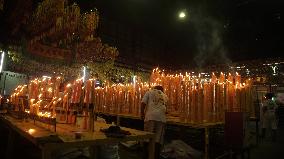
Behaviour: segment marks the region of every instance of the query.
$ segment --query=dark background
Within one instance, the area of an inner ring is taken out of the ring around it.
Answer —
[[[99,9],[101,21],[98,34],[104,41],[117,46],[120,52],[119,58],[133,58],[135,62],[144,61],[148,62],[152,64],[176,67],[201,67],[209,65],[226,63],[256,59],[283,57],[283,15],[284,1],[278,0],[182,0],[74,0],[69,3],[77,2],[84,12],[95,8]],[[25,12],[21,10],[30,10],[36,6],[38,0],[9,0],[5,7],[4,11],[1,15],[1,41],[4,43],[22,34],[21,29],[18,29],[18,33],[11,36],[11,28],[20,27],[21,23],[17,18],[21,19],[21,16],[28,16],[28,11]],[[187,17],[183,20],[178,19],[178,13],[181,9],[187,12]],[[128,41],[121,37],[126,37],[131,36]],[[29,1],[33,4],[28,6]],[[114,34],[112,30],[116,30]]]

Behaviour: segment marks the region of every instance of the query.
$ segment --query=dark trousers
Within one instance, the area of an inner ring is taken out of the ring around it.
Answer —
[[[149,153],[148,149],[149,143],[148,142],[144,142],[143,145],[143,159],[148,159]],[[155,143],[155,159],[160,159],[161,145],[160,143]]]

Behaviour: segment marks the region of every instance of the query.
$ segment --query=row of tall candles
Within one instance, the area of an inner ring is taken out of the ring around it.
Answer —
[[[16,108],[19,107],[19,102],[21,97],[25,97],[27,96],[29,97],[28,101],[28,105],[26,105],[26,106],[22,104],[22,109],[29,108],[25,111],[28,113],[34,114],[45,117],[50,117],[54,118],[56,116],[55,109],[56,105],[62,100],[60,96],[60,85],[62,81],[61,77],[50,77],[44,76],[40,78],[36,78],[30,81],[28,85],[19,85],[14,91],[10,98],[11,99],[11,103],[15,105]]]
[[[163,86],[165,92],[169,99],[167,109],[169,116],[178,116],[182,122],[192,123],[213,122],[224,121],[224,111],[239,111],[252,112],[252,97],[251,80],[241,81],[241,76],[236,73],[235,75],[230,74],[226,75],[220,72],[219,79],[213,72],[210,79],[203,78],[200,76],[191,76],[190,74],[166,75],[162,71],[155,69],[152,73],[149,83],[136,82],[127,84],[113,84],[105,83],[103,87],[95,87],[96,79],[85,80],[85,84],[81,78],[65,85],[64,90],[59,90],[59,86],[61,82],[61,78],[40,79],[31,80],[28,89],[30,101],[30,111],[34,113],[39,113],[39,108],[48,108],[52,111],[51,116],[55,116],[55,106],[60,107],[67,112],[77,106],[88,105],[93,104],[97,112],[117,114],[125,114],[133,116],[140,116],[140,105],[143,95],[153,86],[158,84]],[[41,103],[44,98],[50,98],[53,100],[48,104]]]
[[[129,114],[137,116],[140,114],[140,103],[145,92],[150,89],[148,83],[128,84],[125,85],[121,84],[113,84],[105,83],[105,87],[95,87],[96,79],[91,79],[87,80],[84,86],[82,79],[78,79],[72,83],[74,84],[70,83],[66,85],[64,92],[63,104],[63,108],[68,109],[73,105],[80,104],[87,105],[93,104],[97,112],[109,113],[118,114]]]
[[[253,103],[252,80],[248,79],[242,81],[241,76],[237,73],[233,76],[230,72],[226,75],[221,72],[218,79],[214,73],[211,74],[211,78],[201,78],[200,74],[197,76],[191,75],[187,73],[184,75],[181,74],[177,75],[167,75],[162,71],[158,69],[154,69],[152,73],[149,82],[164,86],[164,91],[169,98],[168,107],[167,106],[168,112],[174,112],[179,116],[181,121],[189,123],[193,123],[214,122],[224,121],[224,115],[226,111],[235,112],[247,112],[253,115],[254,113]]]
[[[51,111],[50,116],[55,118],[56,112],[55,114],[56,107],[60,107],[66,112],[72,110],[76,111],[80,109],[79,105],[82,109],[83,105],[88,106],[93,103],[97,112],[127,114],[138,116],[140,113],[140,103],[144,94],[150,88],[148,83],[132,83],[124,85],[122,84],[111,84],[105,83],[105,87],[95,87],[96,80],[92,79],[86,80],[84,84],[83,79],[78,79],[72,82],[68,83],[64,86],[64,90],[59,90],[59,87],[62,82],[60,78],[40,78],[29,81],[29,85],[24,87],[23,91],[19,91],[22,89],[15,89],[14,93],[11,97],[11,101],[13,104],[17,104],[18,98],[21,94],[23,96],[28,94],[29,98],[29,107],[30,105],[29,113],[40,114],[45,114],[40,111],[45,110]],[[24,86],[19,86],[17,87],[21,88]]]

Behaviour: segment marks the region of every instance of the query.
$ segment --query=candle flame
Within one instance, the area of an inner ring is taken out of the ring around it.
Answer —
[[[33,135],[36,131],[37,130],[31,128],[26,131],[31,135]]]
[[[52,93],[50,92],[52,92],[52,88],[48,88],[48,92]]]

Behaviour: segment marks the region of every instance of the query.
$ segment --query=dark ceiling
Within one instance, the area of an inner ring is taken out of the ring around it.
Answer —
[[[167,51],[161,53],[161,60],[173,65],[178,65],[182,66],[190,63],[199,66],[222,63],[233,61],[267,58],[283,57],[284,44],[283,35],[283,17],[284,1],[278,0],[263,1],[261,0],[118,0],[72,0],[77,2],[85,11],[96,7],[99,11],[102,18],[106,18],[133,27],[139,28],[146,34],[163,44]],[[24,19],[20,16],[27,16],[30,11],[23,11],[23,7],[26,10],[33,8],[38,0],[4,0],[9,2],[9,7],[2,15],[4,22],[1,29],[1,34],[6,36],[0,38],[2,39],[9,38],[16,26],[21,34],[20,24],[21,26],[21,21],[14,22],[18,19]],[[177,15],[179,10],[186,10],[187,16],[185,20],[180,20]]]
[[[96,0],[95,4],[103,16],[143,28],[147,34],[150,34],[154,38],[164,42],[167,46],[168,51],[167,55],[165,60],[175,64],[186,65],[189,63],[194,63],[202,66],[208,64],[222,63],[233,61],[267,58],[283,57],[284,46],[283,33],[283,17],[284,1],[278,0],[265,1],[259,0],[153,0],[126,0],[122,1],[102,0]],[[179,10],[186,10],[188,14],[187,19],[182,21],[178,18],[177,14]],[[93,2],[85,0],[84,3]]]

